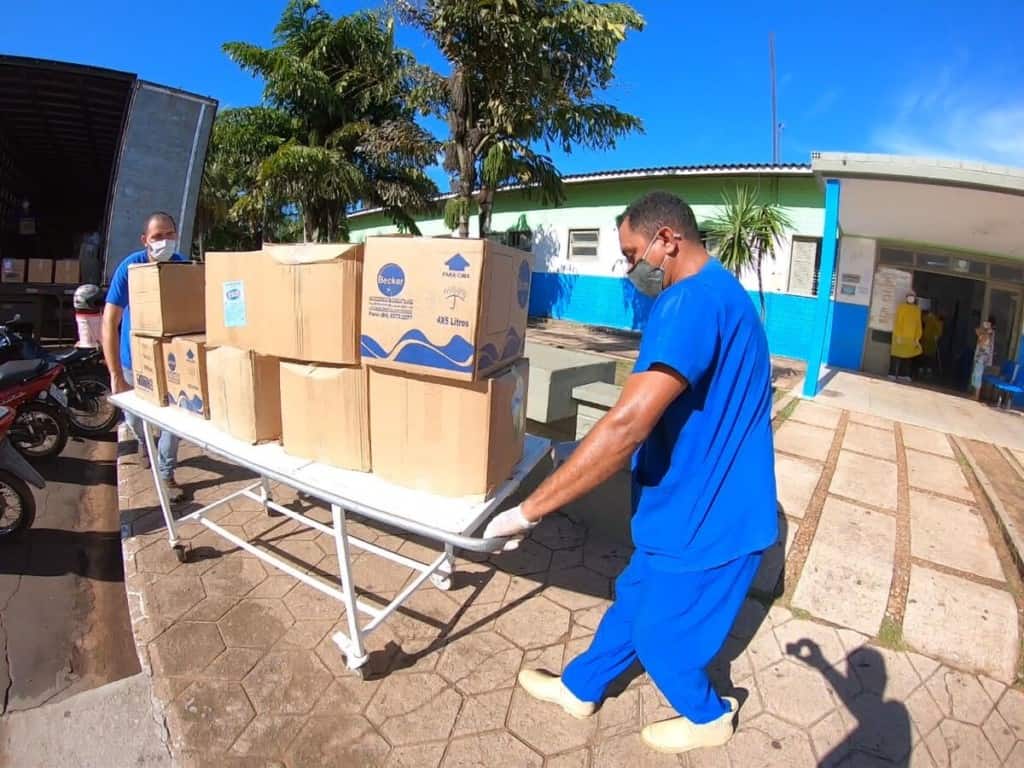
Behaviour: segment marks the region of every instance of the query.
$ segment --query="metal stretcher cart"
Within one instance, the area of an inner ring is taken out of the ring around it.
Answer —
[[[479,552],[497,551],[507,538],[484,539],[471,536],[519,486],[550,450],[550,441],[529,434],[526,438],[523,455],[512,475],[491,498],[481,501],[444,497],[400,487],[369,473],[348,471],[286,454],[279,443],[252,445],[229,436],[209,422],[175,407],[158,407],[129,392],[110,397],[114,405],[141,418],[148,456],[156,457],[154,430],[165,430],[259,476],[257,481],[176,520],[172,514],[166,489],[153,460],[151,464],[155,486],[171,544],[181,562],[187,561],[187,549],[177,538],[176,525],[193,520],[265,562],[344,604],[349,633],[337,632],[332,638],[346,655],[347,666],[362,677],[368,657],[363,639],[404,603],[428,578],[440,589],[450,589],[456,548]],[[305,573],[291,563],[256,546],[207,518],[213,510],[239,496],[259,502],[269,514],[273,511],[335,539],[340,575],[338,587]],[[352,546],[407,567],[419,574],[384,608],[372,606],[357,598],[352,578],[350,551]],[[445,550],[434,560],[426,564],[347,534],[346,520],[349,513],[442,543]],[[332,525],[325,524],[272,501],[269,481],[275,481],[331,505]],[[360,626],[360,612],[370,619]]]

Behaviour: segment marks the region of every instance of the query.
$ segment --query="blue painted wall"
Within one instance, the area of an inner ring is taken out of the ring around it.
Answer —
[[[653,301],[635,290],[629,281],[621,278],[557,273],[533,273],[529,311],[531,316],[552,318],[618,329],[640,330],[644,328]],[[805,360],[814,313],[815,298],[766,292],[765,324],[771,353]],[[752,302],[760,309],[758,292],[749,292]]]
[[[830,366],[856,370],[861,368],[863,349],[869,314],[869,307],[839,302],[833,302],[832,313],[832,324],[827,361]]]

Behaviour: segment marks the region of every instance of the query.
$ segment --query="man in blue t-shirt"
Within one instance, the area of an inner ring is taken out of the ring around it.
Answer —
[[[632,203],[618,219],[621,250],[630,264],[629,278],[639,291],[656,298],[643,336],[636,365],[618,401],[565,462],[525,502],[494,517],[483,535],[523,537],[540,519],[589,492],[631,462],[633,482],[633,557],[616,582],[615,600],[603,618],[589,649],[572,661],[560,677],[542,671],[523,670],[519,682],[536,699],[557,703],[576,718],[593,715],[610,683],[638,659],[680,716],[644,727],[641,738],[656,750],[675,753],[723,744],[732,736],[737,700],[716,694],[705,670],[722,647],[761,562],[762,552],[777,541],[778,526],[771,422],[771,366],[766,337],[753,303],[735,277],[704,250],[692,209],[675,195],[655,191]]]
[[[117,267],[111,279],[103,315],[102,340],[105,359],[110,373],[112,391],[116,394],[130,389],[133,385],[131,346],[131,322],[128,285],[128,267],[133,264],[139,264],[151,261],[187,261],[185,257],[176,252],[177,240],[176,224],[170,214],[155,211],[148,217],[141,239],[143,249],[129,254]],[[177,461],[178,437],[168,432],[162,432],[159,438],[157,468],[166,485],[170,502],[177,502],[183,498],[183,492],[174,479],[174,471]],[[145,455],[141,423],[137,417],[126,414],[126,421],[138,439],[140,454]]]

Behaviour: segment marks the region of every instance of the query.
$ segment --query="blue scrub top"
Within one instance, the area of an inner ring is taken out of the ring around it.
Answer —
[[[149,259],[147,251],[143,249],[132,253],[120,263],[113,274],[106,298],[106,302],[120,307],[124,310],[120,330],[120,356],[122,369],[132,371],[131,345],[131,322],[129,302],[128,279],[128,266],[135,264],[147,263]],[[171,260],[178,262],[187,261],[186,257],[178,253],[173,253]]]
[[[634,373],[644,373],[660,363],[683,375],[690,386],[667,409],[633,459],[633,535],[635,547],[652,555],[663,569],[686,571],[708,569],[771,546],[777,539],[778,529],[771,409],[771,363],[765,331],[752,299],[734,276],[716,260],[711,260],[696,274],[665,289],[654,304],[644,332]]]

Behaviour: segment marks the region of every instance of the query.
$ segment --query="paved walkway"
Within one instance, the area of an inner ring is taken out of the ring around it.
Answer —
[[[373,679],[364,682],[349,673],[329,634],[344,626],[341,607],[193,524],[182,527],[199,559],[182,566],[168,549],[147,474],[126,457],[120,467],[129,599],[142,663],[152,674],[174,749],[182,766],[258,766],[661,766],[964,766],[1024,765],[1024,691],[1014,686],[1019,662],[1018,579],[997,536],[991,512],[957,444],[945,435],[801,401],[777,429],[778,472],[789,556],[772,552],[713,672],[718,686],[742,699],[738,732],[726,748],[675,758],[649,752],[639,740],[641,726],[673,714],[644,673],[623,681],[594,718],[578,722],[551,706],[531,702],[513,683],[523,665],[558,669],[589,642],[629,549],[597,537],[562,515],[544,521],[520,550],[482,562],[460,559],[454,591],[446,593],[427,587],[369,639]],[[235,501],[216,518],[221,524],[254,537],[325,579],[337,574],[332,542],[281,518],[267,518],[256,503]],[[241,486],[245,478],[220,462],[192,454],[178,478],[201,504]],[[408,583],[408,571],[365,554],[355,560],[356,582],[368,599],[388,599]],[[417,558],[430,548],[397,538],[389,531],[356,525],[359,535]],[[326,513],[278,490],[278,496],[326,522]]]

